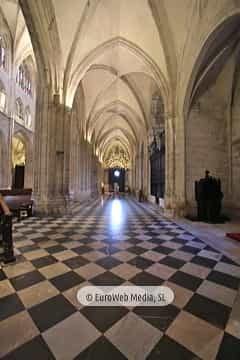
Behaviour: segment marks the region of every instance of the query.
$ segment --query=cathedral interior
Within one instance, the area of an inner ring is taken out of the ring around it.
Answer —
[[[125,360],[226,360],[240,360],[240,233],[240,0],[0,0],[0,358],[6,360]],[[138,292],[147,287],[150,295],[161,288],[165,304],[140,303],[84,303],[80,295],[89,285],[92,290],[108,286],[108,294],[123,287]]]

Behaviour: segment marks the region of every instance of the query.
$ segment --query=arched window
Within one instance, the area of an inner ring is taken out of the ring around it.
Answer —
[[[5,70],[6,70],[7,62],[7,49],[6,42],[2,34],[0,34],[0,68],[4,69]]]
[[[6,91],[4,87],[4,86],[0,80],[0,110],[1,112],[5,112],[6,110]]]
[[[17,84],[21,87],[24,92],[29,95],[32,95],[32,84],[30,72],[26,64],[22,63],[19,67],[17,73],[16,80]]]
[[[32,120],[29,106],[27,106],[25,110],[25,124],[28,128],[32,128]]]
[[[22,102],[20,98],[19,97],[16,101],[16,120],[20,121],[22,123],[24,120],[23,110],[23,106]]]

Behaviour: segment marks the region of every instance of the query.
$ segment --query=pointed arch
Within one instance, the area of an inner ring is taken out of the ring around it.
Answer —
[[[214,69],[215,72],[214,79],[218,76],[228,57],[239,41],[240,37],[240,33],[239,29],[240,23],[240,13],[236,13],[231,16],[229,16],[216,25],[208,35],[203,43],[203,45],[200,49],[191,72],[188,83],[184,99],[183,114],[187,115],[196,98],[204,91],[204,81],[210,72]]]
[[[34,1],[28,0],[19,0],[19,3],[24,16],[31,40],[37,65],[39,76],[39,86],[50,86],[52,94],[58,93],[61,86],[61,56],[58,55],[61,53],[60,41],[57,26],[55,19],[54,6],[53,8],[52,0]]]

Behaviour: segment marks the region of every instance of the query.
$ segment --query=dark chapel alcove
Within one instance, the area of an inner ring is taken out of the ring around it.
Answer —
[[[151,195],[156,197],[156,202],[158,203],[159,202],[159,198],[164,198],[165,188],[165,132],[163,131],[162,133],[158,135],[159,139],[158,143],[155,136],[154,139],[151,145],[150,150],[150,157],[151,177]]]

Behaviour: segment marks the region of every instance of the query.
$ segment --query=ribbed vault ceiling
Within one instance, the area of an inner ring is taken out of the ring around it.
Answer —
[[[132,154],[138,143],[147,133],[151,119],[150,109],[152,96],[156,91],[160,91],[160,83],[166,72],[166,67],[163,49],[161,44],[157,27],[153,18],[149,4],[147,0],[125,0],[115,1],[109,0],[71,1],[72,6],[66,10],[66,0],[53,0],[61,47],[64,51],[62,58],[62,66],[66,69],[64,77],[66,87],[64,93],[67,104],[71,105],[80,82],[82,87],[85,101],[84,106],[85,112],[84,127],[88,141],[94,141],[100,157],[103,158],[106,151],[114,144],[121,140],[127,153]]]

